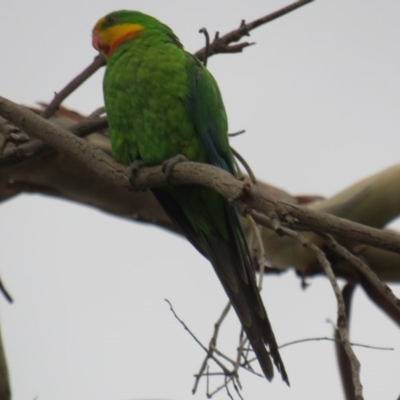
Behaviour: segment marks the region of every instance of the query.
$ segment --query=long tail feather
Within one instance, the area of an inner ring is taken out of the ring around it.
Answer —
[[[274,373],[271,358],[281,375],[283,380],[289,385],[289,380],[282,360],[279,353],[278,346],[255,280],[255,274],[247,244],[239,220],[236,210],[223,199],[229,233],[228,239],[219,238],[210,239],[200,232],[196,232],[180,206],[166,190],[160,189],[152,189],[153,193],[171,219],[181,227],[189,241],[211,262],[218,277],[237,314],[266,378],[272,380]],[[268,345],[269,351],[264,345]]]

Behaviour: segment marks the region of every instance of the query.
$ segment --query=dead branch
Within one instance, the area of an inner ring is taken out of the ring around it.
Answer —
[[[223,364],[210,352],[208,350],[191,331],[183,320],[179,318],[169,300],[165,299],[165,300],[168,304],[172,313],[177,320],[184,328],[190,335],[195,341],[207,354],[208,358],[209,358],[216,362],[216,363],[223,371],[226,376],[230,376],[232,374],[231,373],[228,368],[226,368],[224,364]]]
[[[224,308],[222,312],[220,317],[214,325],[214,331],[209,343],[207,354],[201,366],[199,371],[196,375],[195,383],[191,393],[195,394],[196,392],[201,378],[206,375],[208,376],[208,373],[204,373],[208,366],[208,362],[211,358],[214,352],[217,352],[217,348],[216,348],[219,331],[221,325],[228,313],[231,307],[230,301]],[[233,360],[227,359],[230,363],[234,364]],[[222,354],[218,352],[219,355],[223,355]]]
[[[384,298],[388,305],[387,307],[393,310],[396,315],[395,321],[400,326],[400,300],[397,298],[389,287],[379,279],[375,273],[358,257],[353,254],[348,250],[344,247],[339,244],[332,236],[328,235],[323,235],[327,240],[327,245],[335,252],[347,260],[353,265],[354,265],[359,272],[363,276],[363,280],[367,280],[372,287]]]
[[[348,326],[346,312],[345,302],[333,271],[332,267],[325,254],[321,249],[314,244],[308,241],[302,234],[281,226],[280,223],[279,218],[273,217],[272,222],[275,229],[283,234],[290,236],[299,241],[302,245],[311,249],[316,255],[320,264],[329,280],[335,295],[338,307],[337,326],[336,324],[338,337],[349,361],[351,366],[352,382],[353,383],[355,400],[363,400],[362,387],[360,379],[360,364],[351,346],[348,336]]]
[[[53,99],[49,105],[45,108],[41,114],[42,118],[48,119],[58,108],[64,100],[84,82],[91,76],[100,68],[105,65],[105,60],[103,56],[99,53],[94,59],[92,63],[87,67],[70,82],[63,88],[60,92],[56,93]]]
[[[236,53],[241,52],[244,48],[252,45],[253,43],[244,42],[233,45],[231,44],[241,40],[245,36],[249,36],[250,31],[255,29],[295,10],[314,1],[315,0],[300,0],[272,13],[248,23],[243,20],[238,28],[222,36],[219,36],[219,32],[216,33],[214,40],[210,43],[209,39],[206,39],[206,46],[202,49],[196,52],[195,54],[200,60],[204,61],[213,55],[224,53]],[[204,33],[207,31],[203,27],[200,32]]]
[[[344,392],[346,400],[355,400],[355,390],[353,381],[352,376],[352,368],[350,360],[347,354],[340,341],[339,334],[337,330],[335,330],[335,338],[336,342],[335,344],[336,356],[338,363],[339,371]],[[351,303],[356,285],[351,282],[345,285],[342,291],[342,295],[345,303],[346,319],[347,324],[346,325],[348,333],[350,329]]]
[[[0,167],[6,167],[35,158],[43,154],[54,152],[54,149],[44,142],[38,139],[34,139],[17,146],[13,146],[5,149],[0,159]],[[95,119],[85,119],[68,128],[68,131],[79,137],[84,137],[90,134],[108,127],[107,117],[100,117]]]
[[[269,195],[258,186],[238,180],[226,171],[210,165],[190,162],[182,162],[175,166],[169,178],[172,184],[196,184],[211,187],[226,198],[238,204],[254,210],[259,213],[251,213],[256,221],[262,223],[262,214],[269,215],[273,210],[278,215],[283,225],[298,230],[312,230],[325,232],[387,250],[400,253],[400,235],[390,232],[364,226],[360,224],[278,200]],[[80,162],[109,182],[126,190],[133,190],[129,181],[130,175],[129,167],[118,163],[105,153],[87,142],[56,126],[30,111],[0,96],[0,115],[30,135],[39,139]],[[167,180],[160,166],[141,169],[135,179],[135,190],[143,190],[154,187],[167,185]]]
[[[340,344],[340,340],[334,338],[326,337],[311,337],[313,338],[308,338],[295,340],[285,343],[279,346],[280,349],[290,346],[295,345],[302,343],[312,342],[323,341],[338,343]],[[387,347],[368,345],[354,342],[350,342],[351,346],[356,347],[360,347],[373,350],[386,351],[393,351],[396,350],[392,347]]]

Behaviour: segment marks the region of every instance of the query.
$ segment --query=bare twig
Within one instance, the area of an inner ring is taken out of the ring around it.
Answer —
[[[177,320],[192,337],[195,341],[207,354],[202,364],[199,372],[195,376],[195,383],[191,393],[196,394],[201,377],[207,377],[207,396],[211,398],[211,397],[224,388],[229,391],[228,385],[231,381],[236,391],[240,397],[239,390],[242,389],[238,374],[238,369],[241,367],[258,376],[262,377],[264,376],[255,372],[250,368],[246,367],[247,362],[243,365],[240,361],[241,356],[244,355],[243,349],[246,341],[247,340],[243,334],[243,329],[241,332],[241,338],[236,362],[234,361],[219,351],[216,346],[217,339],[220,327],[230,309],[231,305],[230,303],[227,304],[218,320],[215,324],[214,328],[214,332],[209,345],[208,349],[202,344],[186,325],[186,323],[179,318],[173,308],[172,304],[166,299],[165,300],[169,305],[172,313]],[[224,376],[224,383],[211,392],[210,393],[209,380],[209,376]],[[222,371],[210,373],[208,363],[209,360],[213,360]],[[214,354],[214,353],[229,362],[234,367],[231,371],[223,365]]]
[[[208,350],[197,338],[186,325],[185,322],[180,319],[174,310],[172,305],[168,299],[164,299],[168,304],[170,308],[170,309],[174,316],[178,321],[190,335],[195,341],[209,356],[212,360],[216,362],[216,363],[224,372],[227,376],[231,375],[231,373],[217,358],[212,355],[214,354],[210,354]]]
[[[216,345],[220,327],[222,323],[227,315],[231,307],[231,303],[229,302],[224,308],[221,315],[217,321],[214,325],[214,331],[211,339],[210,340],[207,355],[204,360],[196,377],[195,383],[191,393],[196,393],[201,377],[204,375],[204,371],[206,368],[211,355],[215,352],[217,352]],[[235,363],[231,359],[225,358],[233,364]]]
[[[228,133],[228,136],[231,137],[235,137],[245,133],[245,130],[243,129],[241,130],[240,130],[236,132]]]
[[[240,331],[239,342],[239,344],[237,350],[237,357],[236,361],[234,365],[234,370],[237,374],[237,370],[238,371],[240,366],[244,366],[247,370],[252,370],[249,362],[247,361],[248,347],[246,347],[246,342],[248,342],[247,337],[244,333],[244,331],[243,326]],[[241,358],[245,359],[244,360],[244,364],[241,363]]]
[[[100,117],[104,114],[105,114],[106,110],[105,111],[105,106],[101,106],[94,110],[88,117],[88,118],[92,119],[96,119]]]
[[[2,279],[0,279],[0,291],[4,296],[9,303],[13,303],[13,300],[11,296],[6,288],[3,283]]]
[[[248,32],[260,26],[270,22],[287,14],[314,1],[315,0],[300,0],[293,3],[265,16],[245,25],[244,29],[248,31]]]
[[[338,367],[341,379],[343,389],[346,400],[355,400],[355,392],[354,383],[352,377],[352,369],[351,362],[346,352],[341,343],[338,331],[335,326],[334,332],[334,336],[336,341],[335,346]],[[346,327],[350,337],[350,327],[351,305],[352,300],[354,292],[356,285],[354,282],[349,282],[343,287],[342,292],[345,306],[346,318]]]
[[[208,390],[207,394],[207,398],[211,398],[217,393],[223,389],[227,389],[227,387],[232,379],[231,377],[226,377],[225,375],[224,383],[216,388],[214,391],[210,392]]]
[[[210,39],[208,31],[205,27],[204,27],[200,29],[199,32],[204,34],[206,42],[205,45],[204,55],[203,60],[202,60],[205,67],[207,66],[208,54],[210,43]]]
[[[242,155],[241,157],[241,154],[233,148],[231,146],[231,150],[235,158],[239,160],[242,165],[245,169],[249,176],[253,184],[257,184],[257,180],[250,166],[246,161]]]
[[[324,337],[313,337],[315,338],[310,338],[300,339],[288,342],[283,344],[279,346],[279,349],[293,345],[301,343],[320,341],[324,341],[337,342],[341,343],[340,340],[334,338]],[[388,351],[394,351],[394,347],[384,347],[368,345],[352,342],[350,342],[351,346],[360,347],[369,349],[373,350]]]
[[[195,54],[199,59],[204,60],[207,52],[207,59],[213,55],[221,53],[235,53],[240,52],[245,48],[255,43],[251,43],[245,42],[234,45],[230,44],[240,41],[244,36],[249,36],[249,32],[261,26],[293,11],[303,6],[312,2],[314,0],[300,0],[270,14],[246,24],[243,20],[240,27],[220,37],[217,31],[214,39],[207,49],[207,46],[195,53]]]
[[[84,82],[100,68],[105,64],[105,60],[103,56],[99,53],[94,59],[92,63],[63,88],[60,92],[56,93],[53,99],[49,105],[45,108],[41,114],[42,117],[48,119],[58,108],[65,99]]]
[[[234,379],[232,382],[235,390],[237,394],[238,395],[240,400],[244,400],[243,396],[240,393],[241,387],[238,387],[238,386],[235,381]]]

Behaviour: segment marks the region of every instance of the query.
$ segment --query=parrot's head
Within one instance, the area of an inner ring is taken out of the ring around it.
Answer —
[[[146,32],[147,35],[155,35],[159,38],[167,38],[178,46],[182,47],[178,39],[170,28],[155,18],[137,11],[120,10],[109,14],[99,20],[94,27],[92,31],[92,46],[99,51],[108,59],[112,54],[116,48],[127,40],[141,36]]]
[[[117,47],[128,39],[136,37],[145,29],[146,15],[135,11],[129,11],[123,10],[110,13],[99,20],[94,27],[92,31],[92,44],[95,49],[99,51],[108,59]]]

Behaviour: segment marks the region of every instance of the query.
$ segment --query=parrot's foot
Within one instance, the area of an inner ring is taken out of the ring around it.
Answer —
[[[145,162],[139,159],[137,160],[135,160],[130,166],[131,171],[130,178],[130,183],[133,189],[135,190],[139,190],[141,189],[137,189],[137,186],[136,179],[141,169],[145,167]],[[144,191],[143,188],[142,191]]]
[[[162,170],[166,176],[167,181],[170,185],[171,183],[171,174],[175,165],[179,163],[188,161],[187,157],[183,155],[179,154],[169,159],[164,161],[162,164]]]

